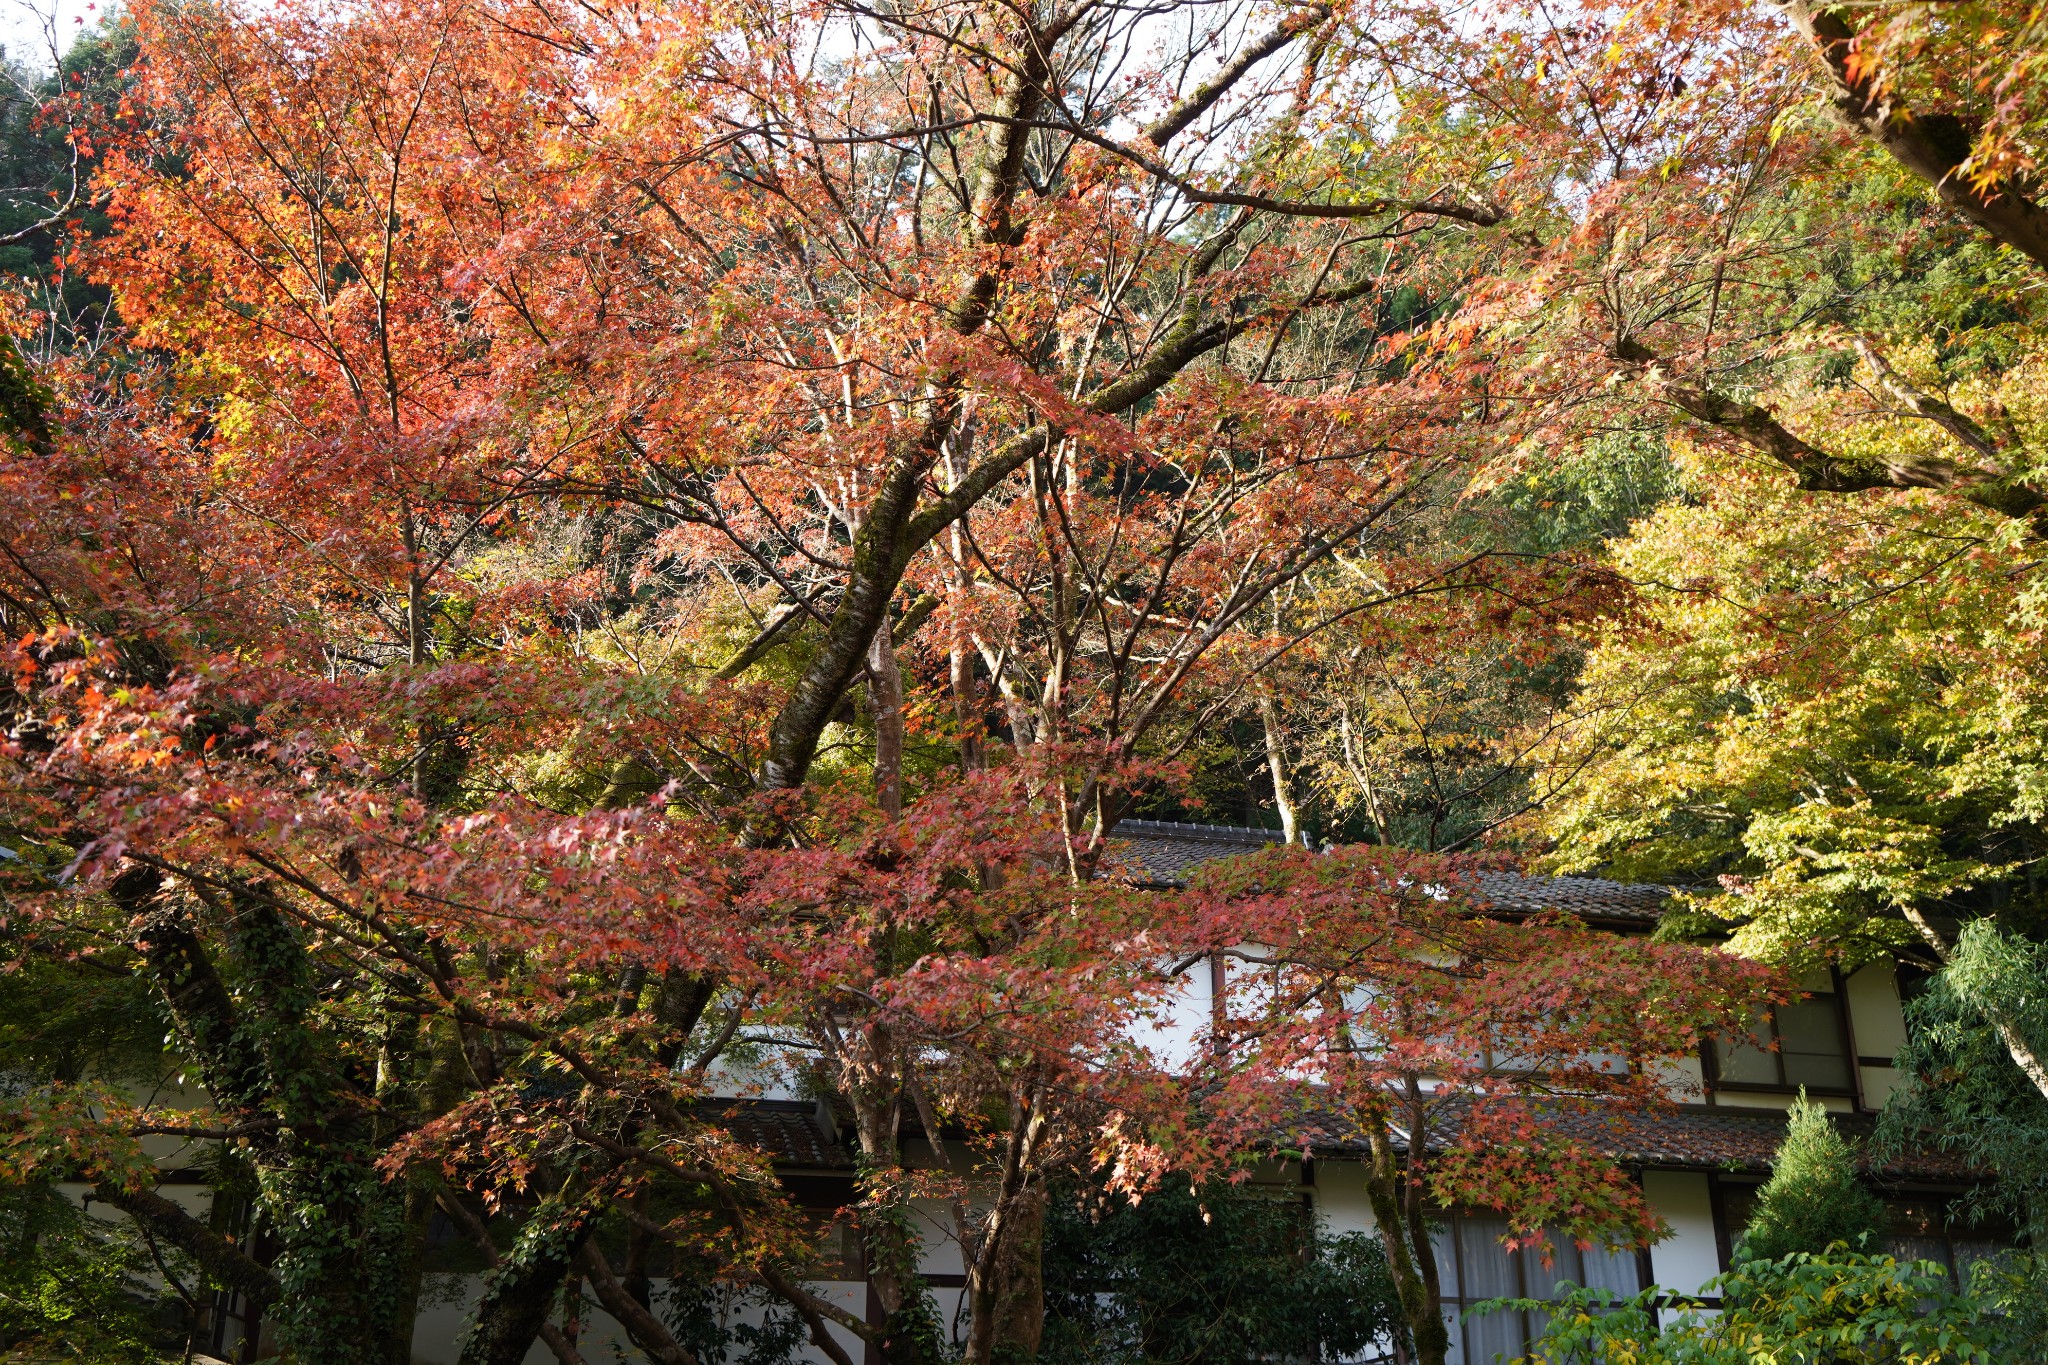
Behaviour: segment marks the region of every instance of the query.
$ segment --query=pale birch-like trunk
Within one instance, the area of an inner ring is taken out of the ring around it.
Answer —
[[[878,804],[889,818],[894,819],[901,815],[903,795],[903,753],[904,735],[902,679],[889,620],[883,617],[870,644],[867,663],[870,699],[875,727],[874,782]]]
[[[2044,1098],[2048,1098],[2048,1063],[2012,1021],[1988,1001],[1976,997],[1970,1002],[1985,1018],[1998,1034],[2009,1055],[2029,1081]],[[1903,913],[1944,964],[1951,960],[1954,947],[1917,907],[1908,906]]]
[[[1273,789],[1276,807],[1281,818],[1285,841],[1291,845],[1299,839],[1298,809],[1295,800],[1285,754],[1285,733],[1278,708],[1270,689],[1262,679],[1254,684],[1254,692],[1263,730],[1267,763]]]

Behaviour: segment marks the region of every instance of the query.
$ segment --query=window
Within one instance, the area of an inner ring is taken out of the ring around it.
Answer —
[[[1434,1235],[1441,1286],[1451,1337],[1450,1365],[1492,1365],[1496,1358],[1508,1362],[1522,1355],[1547,1324],[1547,1313],[1504,1310],[1459,1321],[1466,1307],[1494,1298],[1554,1298],[1563,1282],[1633,1295],[1643,1287],[1638,1256],[1634,1251],[1610,1252],[1597,1248],[1581,1252],[1566,1234],[1550,1232],[1551,1264],[1545,1267],[1540,1248],[1508,1252],[1500,1242],[1507,1230],[1507,1219],[1493,1214],[1460,1211],[1450,1215]]]
[[[1884,1199],[1889,1226],[1883,1250],[1903,1260],[1932,1261],[1944,1267],[1959,1287],[1967,1287],[1972,1265],[2015,1245],[2013,1229],[1993,1221],[1971,1221],[1959,1207],[1961,1200],[1953,1194],[1894,1195]],[[1720,1225],[1725,1239],[1724,1264],[1754,1214],[1759,1183],[1716,1181]]]
[[[802,1278],[811,1281],[857,1281],[865,1278],[865,1264],[862,1243],[857,1229],[847,1220],[835,1218],[831,1212],[806,1210],[803,1216],[811,1234],[810,1253],[801,1264]]]
[[[1950,1200],[1935,1196],[1887,1200],[1891,1226],[1886,1249],[1902,1259],[1934,1261],[1944,1266],[1959,1287],[1967,1287],[1973,1265],[2015,1245],[2013,1230],[1986,1222],[1973,1223],[1957,1217]]]
[[[1716,1088],[1787,1090],[1803,1087],[1817,1093],[1854,1094],[1854,1079],[1842,1001],[1831,972],[1803,982],[1810,993],[1801,1001],[1772,1008],[1756,1016],[1745,1036],[1716,1040],[1710,1049]]]

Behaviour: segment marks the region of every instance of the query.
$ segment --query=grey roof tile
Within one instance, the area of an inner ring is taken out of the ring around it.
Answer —
[[[1787,1114],[1774,1110],[1690,1104],[1666,1110],[1645,1111],[1597,1102],[1548,1110],[1538,1122],[1579,1140],[1609,1159],[1628,1165],[1717,1171],[1753,1175],[1766,1175],[1787,1128]],[[1327,1158],[1362,1158],[1368,1154],[1362,1132],[1339,1110],[1322,1104],[1307,1109],[1296,1131],[1280,1144]],[[1940,1183],[1971,1183],[1987,1174],[1956,1155],[1929,1145],[1904,1149],[1884,1163],[1863,1162],[1868,1173],[1880,1179]],[[1457,1131],[1463,1104],[1451,1103],[1433,1126],[1427,1146],[1432,1153],[1445,1150]],[[1837,1114],[1832,1121],[1851,1140],[1869,1138],[1876,1122],[1872,1115]]]
[[[851,1153],[839,1140],[816,1102],[749,1099],[703,1101],[697,1108],[701,1116],[725,1129],[744,1143],[768,1155],[779,1166],[821,1170],[851,1170],[855,1164]]]
[[[1209,862],[1282,843],[1280,831],[1223,825],[1125,820],[1116,825],[1111,838],[1114,866],[1141,885],[1164,887],[1184,885],[1198,868]],[[1512,915],[1558,910],[1617,925],[1654,925],[1672,893],[1671,888],[1651,884],[1625,883],[1596,878],[1540,876],[1488,870],[1475,875],[1480,896],[1497,911]]]
[[[1284,842],[1281,831],[1236,826],[1164,822],[1126,819],[1117,824],[1111,836],[1112,856],[1118,869],[1140,884],[1163,887],[1183,885],[1198,868],[1211,861]]]

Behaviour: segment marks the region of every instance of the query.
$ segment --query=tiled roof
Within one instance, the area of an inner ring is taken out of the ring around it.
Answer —
[[[699,1107],[704,1118],[720,1125],[743,1142],[768,1154],[778,1165],[817,1170],[851,1170],[854,1165],[853,1155],[840,1143],[826,1113],[816,1102],[749,1099],[708,1102]]]
[[[1117,867],[1142,885],[1165,887],[1182,885],[1202,864],[1284,842],[1279,831],[1236,826],[1124,820],[1112,832],[1112,848]],[[1672,892],[1668,887],[1581,877],[1534,876],[1499,871],[1477,873],[1478,893],[1494,908],[1512,915],[1547,910],[1567,911],[1591,920],[1620,924],[1653,925]]]
[[[1786,1131],[1787,1115],[1772,1110],[1738,1110],[1729,1107],[1690,1105],[1670,1114],[1593,1115],[1580,1112],[1562,1120],[1561,1126],[1617,1159],[1640,1164],[1715,1168],[1730,1171],[1766,1173]],[[1925,1149],[1908,1151],[1881,1168],[1865,1164],[1871,1174],[1896,1179],[1945,1181],[1970,1180],[1980,1174],[1953,1154]],[[1850,1140],[1868,1139],[1875,1125],[1871,1115],[1834,1115],[1835,1126]]]
[[[1626,883],[1586,877],[1537,876],[1488,870],[1477,875],[1479,893],[1494,909],[1511,912],[1566,911],[1591,919],[1654,925],[1672,893],[1671,888],[1652,884]]]
[[[1683,1168],[1764,1175],[1786,1133],[1787,1116],[1780,1111],[1690,1104],[1670,1110],[1647,1112],[1587,1105],[1555,1110],[1544,1118],[1546,1125],[1574,1137],[1612,1160],[1629,1165]],[[1929,1148],[1905,1152],[1881,1167],[1868,1167],[1869,1173],[1882,1179],[1966,1184],[1984,1175],[1954,1155]],[[1329,1109],[1312,1110],[1290,1142],[1305,1144],[1313,1154],[1337,1158],[1365,1156],[1362,1134],[1341,1115]],[[1836,1128],[1853,1140],[1868,1138],[1875,1124],[1871,1115],[1833,1115]],[[1429,1150],[1443,1151],[1456,1131],[1458,1109],[1452,1108],[1430,1135]]]
[[[1127,819],[1115,825],[1112,835],[1113,855],[1119,869],[1144,886],[1179,886],[1204,863],[1285,842],[1281,831],[1236,826],[1161,822]]]
[[[1688,1105],[1652,1113],[1589,1105],[1553,1110],[1546,1121],[1623,1165],[1717,1171],[1735,1174],[1765,1175],[1786,1131],[1786,1115],[1774,1110]],[[780,1167],[821,1171],[850,1171],[855,1166],[851,1152],[838,1140],[829,1116],[814,1102],[739,1099],[704,1104],[703,1115],[769,1155]],[[1292,1151],[1304,1146],[1323,1159],[1361,1159],[1368,1154],[1361,1132],[1340,1110],[1316,1105],[1278,1145]],[[1880,1179],[1941,1184],[1968,1184],[1984,1175],[1951,1153],[1925,1149],[1909,1152],[1870,1173]],[[1834,1115],[1835,1126],[1852,1140],[1868,1138],[1874,1122],[1870,1115]],[[1458,1108],[1452,1107],[1430,1134],[1429,1149],[1442,1152],[1456,1129]]]

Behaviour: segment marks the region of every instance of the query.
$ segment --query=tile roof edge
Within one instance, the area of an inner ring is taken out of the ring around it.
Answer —
[[[1158,821],[1126,818],[1116,824],[1106,837],[1113,839],[1148,836],[1186,839],[1190,841],[1255,844],[1261,846],[1287,843],[1284,832],[1276,829],[1232,825]]]

